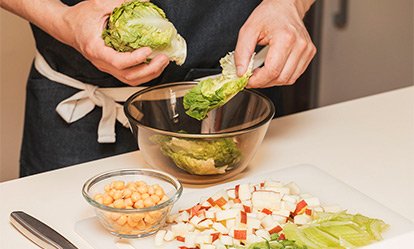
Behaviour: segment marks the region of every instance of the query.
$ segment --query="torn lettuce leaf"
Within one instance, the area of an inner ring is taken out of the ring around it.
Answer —
[[[247,84],[249,79],[252,74],[253,66],[253,60],[254,54],[252,57],[246,72],[242,77],[238,77],[234,59],[234,52],[231,52],[221,59],[220,62],[222,69],[222,74],[215,77],[202,80],[185,95],[183,100],[183,104],[187,114],[192,117],[198,120],[202,120],[207,116],[208,112],[225,104],[226,103],[239,92],[243,90]]]
[[[151,138],[152,141],[160,145],[160,148],[163,154],[171,158],[174,162],[176,166],[192,174],[199,175],[203,175],[224,174],[228,168],[230,168],[235,164],[239,162],[241,158],[241,153],[237,146],[237,144],[235,140],[231,138],[223,138],[207,140],[175,138],[161,135],[156,135]]]

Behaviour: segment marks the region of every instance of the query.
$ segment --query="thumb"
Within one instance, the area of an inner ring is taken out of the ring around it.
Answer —
[[[110,13],[115,9],[113,8],[119,7],[125,2],[127,1],[125,0],[107,0],[102,2],[104,2],[104,4],[103,4],[105,12]]]
[[[251,58],[254,51],[257,43],[258,35],[252,28],[242,28],[239,33],[235,51],[235,62],[237,70],[237,74],[239,77],[243,75],[246,71]]]

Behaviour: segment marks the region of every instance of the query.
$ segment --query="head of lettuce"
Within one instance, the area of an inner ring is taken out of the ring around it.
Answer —
[[[178,33],[175,27],[167,18],[163,10],[154,4],[144,0],[135,0],[125,3],[114,9],[110,16],[106,27],[103,32],[102,36],[106,45],[111,47],[120,52],[129,52],[142,47],[150,47],[153,51],[150,59],[161,53],[167,55],[171,61],[175,61],[177,65],[182,65],[186,58],[187,52],[187,48],[185,40]]]

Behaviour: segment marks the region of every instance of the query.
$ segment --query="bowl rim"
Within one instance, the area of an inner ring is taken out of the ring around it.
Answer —
[[[268,103],[270,107],[270,111],[268,115],[259,122],[255,124],[236,131],[215,133],[209,133],[191,134],[174,132],[151,127],[142,123],[132,116],[129,111],[128,107],[133,100],[138,96],[150,91],[157,89],[171,86],[188,85],[195,85],[199,83],[195,81],[183,81],[181,82],[175,82],[162,84],[148,87],[133,94],[125,101],[124,106],[124,112],[128,119],[136,122],[138,126],[164,135],[176,137],[189,138],[217,138],[233,136],[239,135],[256,129],[271,121],[275,113],[275,107],[272,101],[268,97],[261,93],[252,89],[245,88],[243,91],[247,91],[260,96]]]
[[[111,212],[124,213],[140,213],[154,211],[167,207],[171,204],[173,204],[179,199],[182,194],[183,190],[183,186],[179,180],[170,174],[162,171],[151,169],[142,168],[140,169],[120,169],[107,171],[94,176],[88,179],[84,184],[82,188],[82,194],[88,203],[97,208],[103,210]],[[145,208],[140,208],[126,209],[116,208],[104,205],[97,202],[88,194],[89,190],[94,184],[99,182],[109,177],[127,175],[131,175],[131,173],[141,173],[136,175],[144,175],[155,176],[159,178],[163,179],[167,181],[175,187],[175,193],[166,201],[154,206]]]

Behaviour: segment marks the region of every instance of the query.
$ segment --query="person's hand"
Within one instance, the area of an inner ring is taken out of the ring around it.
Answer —
[[[247,71],[247,66],[257,44],[258,45],[268,45],[269,49],[264,66],[255,70],[248,83],[248,87],[257,88],[271,87],[277,85],[286,85],[293,84],[305,70],[316,53],[316,49],[303,23],[302,18],[314,0],[264,0],[251,14],[240,30],[235,51],[235,60],[239,77]]]
[[[57,38],[63,42],[75,48],[86,58],[100,70],[109,73],[124,83],[135,86],[149,81],[159,76],[169,63],[168,57],[164,55],[158,55],[152,59],[150,63],[145,63],[147,58],[151,53],[151,49],[147,47],[138,49],[132,52],[118,52],[111,48],[106,46],[101,36],[108,17],[114,8],[122,4],[125,0],[87,0],[67,8],[63,15],[62,23],[59,25],[61,29],[56,31]]]

